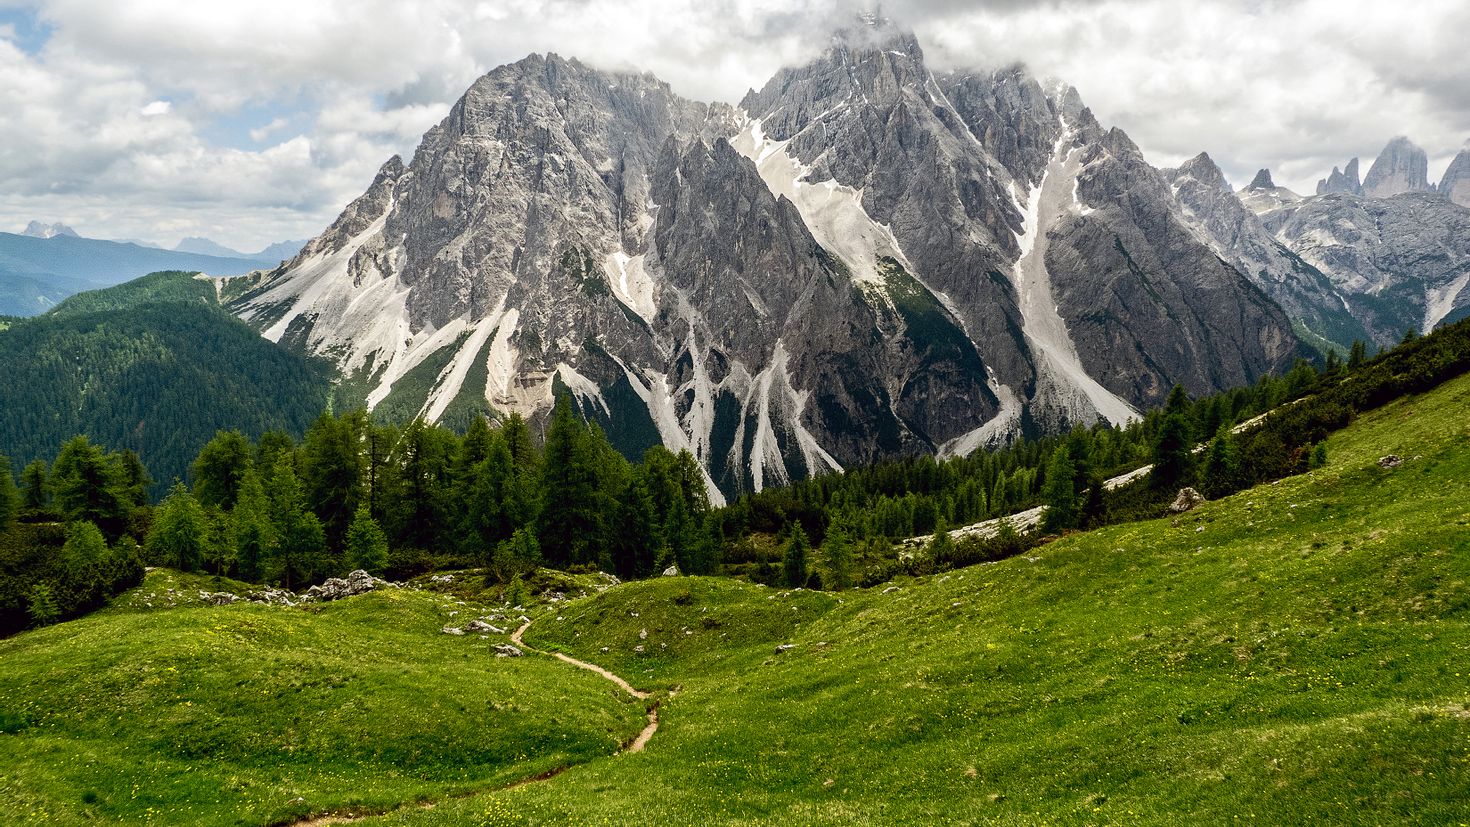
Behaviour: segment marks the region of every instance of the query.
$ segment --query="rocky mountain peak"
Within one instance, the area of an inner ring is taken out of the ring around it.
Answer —
[[[50,224],[44,224],[38,221],[32,220],[21,234],[28,237],[47,239],[59,236],[80,237],[73,229],[59,222]]]
[[[1276,188],[1269,169],[1264,168],[1259,170],[1255,176],[1245,189],[1249,191],[1274,190]]]
[[[1198,155],[1184,162],[1175,172],[1179,175],[1185,175],[1204,185],[1231,192],[1231,187],[1223,172],[1207,153],[1203,152]],[[1166,177],[1175,177],[1168,175],[1166,170]]]
[[[1470,146],[1457,154],[1447,169],[1438,187],[1438,192],[1454,203],[1464,207],[1470,208]]]
[[[1319,180],[1316,191],[1318,195],[1337,193],[1344,193],[1356,195],[1363,195],[1363,188],[1359,178],[1359,158],[1353,157],[1342,170],[1334,167],[1328,178]]]
[[[1407,192],[1424,192],[1430,189],[1427,179],[1427,154],[1407,137],[1397,136],[1390,141],[1374,162],[1363,182],[1362,188],[1365,196],[1380,198]]]

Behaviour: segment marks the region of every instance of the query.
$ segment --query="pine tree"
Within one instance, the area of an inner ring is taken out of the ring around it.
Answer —
[[[1098,527],[1104,524],[1106,515],[1105,484],[1100,474],[1093,472],[1088,481],[1086,498],[1081,511],[1081,525],[1088,528]]]
[[[1362,367],[1365,363],[1367,358],[1366,343],[1361,340],[1355,340],[1352,345],[1347,366],[1350,371],[1355,371]]]
[[[542,498],[538,535],[542,551],[554,567],[598,562],[603,535],[597,476],[594,466],[594,454],[587,429],[573,410],[569,397],[562,395],[558,400],[547,434],[542,472]]]
[[[484,553],[492,553],[498,544],[509,537],[526,520],[525,494],[517,476],[513,458],[502,436],[498,433],[490,436],[484,457],[469,471],[468,479],[462,483],[465,489],[462,506],[464,518],[463,538],[470,551],[477,549]]]
[[[1205,450],[1204,463],[1200,475],[1201,492],[1207,499],[1216,499],[1234,492],[1242,486],[1240,453],[1236,438],[1228,428],[1221,427]]]
[[[347,529],[354,516],[360,496],[363,472],[363,461],[358,431],[349,417],[338,418],[324,412],[307,431],[300,450],[301,481],[306,503],[321,521],[330,548],[340,548]]]
[[[852,586],[853,550],[847,532],[840,521],[834,521],[829,527],[822,546],[822,552],[825,564],[826,574],[824,581],[828,588],[837,591],[844,591]]]
[[[347,568],[354,570],[362,570],[374,575],[381,575],[386,570],[389,559],[389,549],[386,536],[372,516],[366,504],[361,504],[358,508],[347,532],[345,554]]]
[[[262,564],[270,554],[276,540],[274,526],[270,518],[271,505],[263,484],[255,469],[251,466],[246,472],[240,483],[235,505],[230,515],[232,540],[235,548],[237,574],[240,579],[256,583],[262,579]]]
[[[206,570],[211,570],[217,576],[223,576],[231,572],[236,564],[238,551],[234,541],[232,521],[229,514],[217,508],[204,508],[206,529],[202,561]]]
[[[955,545],[947,524],[941,519],[936,523],[932,537],[926,547],[926,551],[930,560],[939,563],[945,563],[954,559]]]
[[[1156,490],[1168,492],[1193,483],[1194,467],[1192,455],[1193,441],[1190,427],[1185,415],[1189,402],[1182,388],[1176,384],[1168,399],[1153,446],[1153,467],[1150,473],[1151,483]]]
[[[130,508],[116,464],[111,462],[101,447],[94,445],[84,436],[76,436],[64,444],[52,468],[51,481],[55,504],[64,521],[91,521],[111,537],[119,536]]]
[[[523,575],[532,573],[541,564],[541,550],[535,534],[530,528],[520,528],[510,538],[498,544],[492,556],[490,572],[497,582],[506,582],[518,579]]]
[[[253,451],[248,439],[238,431],[219,431],[201,450],[192,464],[193,490],[201,505],[229,510],[234,508],[242,480],[253,464]]]
[[[186,572],[199,571],[204,558],[207,528],[203,509],[181,482],[176,482],[170,492],[158,506],[145,545],[150,560],[156,565],[170,566]]]
[[[9,458],[0,453],[0,534],[4,534],[11,527],[20,508],[21,502],[20,492],[16,488],[12,475]]]
[[[620,496],[612,547],[614,573],[623,580],[646,577],[653,573],[657,554],[663,543],[652,499],[648,489],[646,474],[640,467]]]
[[[138,454],[128,448],[112,455],[110,459],[114,462],[119,481],[121,495],[126,505],[133,509],[142,508],[149,504],[149,490],[153,483],[152,479]]]
[[[50,585],[44,582],[37,582],[31,588],[27,594],[28,613],[34,625],[38,627],[48,626],[60,619],[61,613],[52,589]]]
[[[313,578],[320,567],[326,548],[325,533],[318,518],[306,508],[300,484],[289,457],[284,455],[279,458],[270,488],[275,539],[262,566],[265,579],[280,582],[288,589]]]
[[[792,527],[785,549],[782,569],[783,581],[786,586],[791,588],[804,587],[808,579],[808,552],[810,544],[807,536],[800,524],[796,523]]]
[[[1043,517],[1044,528],[1048,531],[1059,531],[1075,527],[1077,520],[1077,498],[1074,479],[1075,468],[1067,447],[1061,446],[1054,450],[1047,468],[1045,497],[1046,507]]]
[[[61,550],[61,557],[67,580],[86,595],[81,602],[85,603],[102,596],[103,577],[102,566],[109,553],[106,541],[100,530],[91,522],[77,522],[67,525],[66,539]]]
[[[37,459],[28,464],[22,471],[22,492],[21,507],[22,511],[33,515],[37,515],[47,511],[51,504],[52,496],[47,463],[43,460]]]

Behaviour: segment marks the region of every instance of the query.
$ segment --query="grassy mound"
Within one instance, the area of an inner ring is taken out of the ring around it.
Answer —
[[[506,636],[448,636],[439,630],[488,613],[451,597],[409,590],[385,590],[307,609],[241,604],[219,607],[191,606],[200,590],[220,590],[214,580],[159,570],[103,613],[0,642],[0,821],[9,824],[269,824],[327,810],[385,810],[405,802],[491,787],[615,752],[642,725],[643,709],[600,678],[543,657],[496,658],[491,648]]]
[[[663,725],[645,752],[589,765],[549,782],[394,817],[412,825],[590,823],[688,824],[1173,823],[1461,823],[1470,818],[1470,395],[1470,378],[1375,410],[1329,440],[1327,467],[1204,505],[1187,515],[1072,535],[1021,558],[833,598],[701,580],[659,580],[621,586],[538,621],[528,638],[610,666],[648,684],[682,685],[663,707]],[[744,613],[757,631],[734,641],[701,626],[702,617]],[[1407,460],[1395,470],[1378,467],[1389,452]],[[772,642],[797,644],[777,655]]]

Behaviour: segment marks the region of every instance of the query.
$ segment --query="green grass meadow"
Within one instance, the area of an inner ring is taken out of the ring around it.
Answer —
[[[489,648],[505,637],[445,636],[440,628],[494,611],[463,595],[392,589],[303,610],[253,605],[164,607],[145,595],[217,590],[212,580],[160,572],[102,613],[0,642],[0,820],[8,824],[267,824],[331,810],[386,812],[363,825],[430,825],[1408,824],[1470,824],[1470,376],[1376,410],[1327,441],[1327,467],[1207,504],[1185,515],[1069,535],[1008,561],[843,593],[775,590],[726,579],[657,577],[538,610],[526,643],[599,663],[661,698],[661,727],[644,753],[613,755],[642,726],[644,707],[601,678],[547,657],[495,658]],[[572,769],[544,782],[485,792],[568,764]],[[1377,466],[1391,452],[1406,459],[1396,470]]]

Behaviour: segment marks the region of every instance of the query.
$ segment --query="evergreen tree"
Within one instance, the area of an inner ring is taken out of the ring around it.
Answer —
[[[126,505],[134,509],[146,507],[149,503],[149,490],[154,482],[138,454],[128,448],[112,455],[111,459],[115,465],[119,482],[121,495]]]
[[[270,517],[271,504],[259,475],[251,466],[240,482],[235,505],[230,515],[231,531],[235,552],[237,572],[240,579],[258,583],[262,578],[262,564],[270,555],[276,540],[274,525]]]
[[[354,516],[358,504],[363,473],[363,462],[358,429],[354,427],[354,419],[346,416],[339,418],[324,412],[308,430],[300,448],[301,481],[306,503],[321,521],[330,547],[340,549],[347,529]],[[357,421],[365,423],[365,418]]]
[[[149,559],[153,564],[173,567],[188,572],[199,570],[204,559],[207,529],[203,509],[181,482],[176,483],[158,507],[145,544]]]
[[[513,533],[510,538],[498,544],[492,556],[490,573],[497,582],[511,582],[519,580],[523,575],[534,572],[541,562],[541,550],[535,534],[530,528],[520,528]]]
[[[1104,496],[1105,488],[1105,482],[1101,476],[1094,471],[1089,479],[1084,502],[1081,513],[1081,525],[1087,528],[1094,528],[1104,524],[1106,516],[1106,505]]]
[[[102,448],[93,444],[84,436],[77,436],[65,443],[53,465],[51,480],[55,504],[63,519],[70,522],[87,521],[95,524],[111,537],[119,536],[127,515],[130,510],[116,463],[110,461]]]
[[[462,534],[467,546],[473,546],[470,550],[491,551],[526,521],[528,512],[525,502],[526,494],[514,466],[514,460],[503,437],[498,433],[489,437],[484,457],[470,470],[468,479],[463,484],[466,490],[462,506],[465,525]]]
[[[22,490],[21,507],[22,511],[34,515],[46,512],[51,504],[52,496],[47,463],[43,460],[37,459],[28,464],[22,471]]]
[[[851,542],[846,530],[840,521],[834,521],[828,530],[822,546],[822,550],[826,572],[824,582],[828,588],[837,591],[844,591],[852,586],[853,551]]]
[[[347,568],[354,570],[362,570],[374,575],[381,575],[387,568],[389,557],[389,549],[386,536],[372,516],[365,503],[358,507],[352,523],[347,530],[345,554]]]
[[[201,450],[192,464],[193,492],[203,506],[228,510],[234,508],[242,480],[253,464],[253,451],[248,439],[238,431],[219,431]]]
[[[1228,428],[1221,427],[1206,449],[1199,482],[1202,494],[1209,499],[1216,499],[1234,492],[1246,484],[1242,478],[1239,448],[1235,436]]]
[[[1329,348],[1325,361],[1323,373],[1326,376],[1334,376],[1342,370],[1342,362],[1340,356],[1335,348]]]
[[[67,580],[89,595],[81,602],[91,602],[88,598],[101,596],[102,566],[109,553],[106,541],[100,530],[91,522],[76,522],[67,526],[66,539],[60,552]]]
[[[1074,480],[1075,468],[1067,446],[1060,446],[1052,452],[1052,457],[1047,467],[1045,496],[1046,508],[1043,518],[1044,528],[1049,531],[1059,531],[1074,527],[1077,523],[1078,513],[1077,497]]]
[[[1347,367],[1351,371],[1356,371],[1364,365],[1367,359],[1366,347],[1366,343],[1361,340],[1355,340],[1352,345]]]
[[[277,464],[270,488],[275,543],[271,546],[262,567],[265,579],[280,582],[288,589],[314,578],[321,565],[326,548],[325,533],[316,515],[306,508],[300,483],[288,456],[281,456]]]
[[[640,468],[633,476],[619,498],[615,532],[612,539],[612,553],[614,573],[623,580],[646,577],[653,573],[658,551],[663,545],[652,498],[649,492],[645,470]]]
[[[56,622],[62,615],[50,584],[43,582],[37,582],[32,586],[27,595],[28,613],[34,625],[38,627],[46,626]]]
[[[232,571],[237,562],[238,550],[234,540],[232,520],[229,514],[217,508],[208,508],[204,510],[205,520],[205,539],[202,560],[205,569],[211,571],[217,576],[223,576]]]
[[[449,480],[454,438],[451,432],[417,419],[404,430],[395,449],[391,466],[392,478],[388,487],[388,518],[383,522],[396,546],[429,549],[442,546],[450,526],[460,524],[457,520],[450,524],[449,511],[451,505]]]
[[[799,524],[794,524],[785,548],[782,571],[784,585],[791,588],[804,587],[808,579],[808,559],[809,541],[805,532]]]
[[[955,545],[947,524],[941,519],[936,523],[933,534],[926,548],[929,558],[936,563],[943,563],[954,559]]]
[[[20,492],[16,488],[11,472],[10,460],[0,453],[0,534],[4,534],[11,526],[20,508],[21,502]]]
[[[562,395],[558,399],[547,433],[542,472],[542,499],[538,533],[541,549],[553,566],[596,563],[600,555],[603,530],[594,453],[586,427],[574,412],[569,397]]]
[[[1165,408],[1153,446],[1153,468],[1150,474],[1151,484],[1157,490],[1167,492],[1192,484],[1194,468],[1192,453],[1194,445],[1190,427],[1185,415],[1189,403],[1181,386],[1176,385]]]

